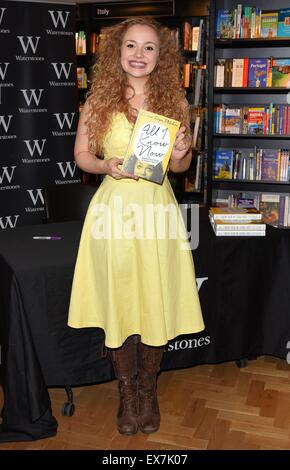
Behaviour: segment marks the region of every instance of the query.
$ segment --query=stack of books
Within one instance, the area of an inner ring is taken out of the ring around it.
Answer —
[[[266,236],[266,224],[262,222],[262,213],[255,208],[238,208],[214,207],[210,208],[209,215],[211,224],[216,236]]]

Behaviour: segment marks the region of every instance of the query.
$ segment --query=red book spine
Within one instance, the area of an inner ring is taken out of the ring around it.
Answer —
[[[243,87],[247,87],[248,85],[248,68],[249,60],[248,58],[244,58],[243,69]]]

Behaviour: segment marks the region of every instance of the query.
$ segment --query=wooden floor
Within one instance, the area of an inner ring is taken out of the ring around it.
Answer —
[[[53,438],[27,443],[0,444],[0,450],[23,449],[100,449],[104,450],[139,449],[151,450],[182,449],[290,449],[290,366],[284,361],[271,357],[263,357],[250,363],[248,367],[239,370],[234,362],[212,366],[206,365],[175,371],[163,372],[158,379],[158,392],[162,418],[160,430],[148,436],[141,433],[130,437],[120,436],[115,427],[115,415],[118,402],[117,381],[74,389],[76,409],[74,416],[70,418],[61,416],[60,409],[66,398],[64,389],[50,389],[53,411],[59,425],[57,436]],[[0,392],[0,407],[4,401]]]

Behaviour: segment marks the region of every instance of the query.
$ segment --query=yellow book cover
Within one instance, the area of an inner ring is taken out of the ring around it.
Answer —
[[[140,109],[123,162],[122,170],[144,179],[161,184],[165,175],[177,133],[181,123],[178,121],[148,111],[143,109]]]

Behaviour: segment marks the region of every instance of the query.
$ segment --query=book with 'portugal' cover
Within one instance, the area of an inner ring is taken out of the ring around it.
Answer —
[[[181,123],[178,121],[148,111],[143,109],[140,109],[129,143],[124,159],[121,170],[144,179],[161,184],[165,175],[177,133]]]

